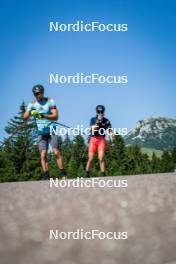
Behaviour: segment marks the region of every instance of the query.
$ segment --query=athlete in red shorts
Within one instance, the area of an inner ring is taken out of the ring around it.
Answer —
[[[103,176],[105,176],[105,170],[106,170],[104,158],[106,149],[106,145],[105,134],[108,128],[109,132],[109,134],[111,142],[113,137],[112,132],[111,125],[110,121],[106,118],[104,117],[105,107],[102,105],[98,105],[96,108],[96,117],[91,118],[90,122],[91,130],[91,134],[89,144],[88,155],[88,159],[86,169],[86,177],[90,177],[90,170],[91,170],[96,152],[98,152],[98,157],[101,171]]]

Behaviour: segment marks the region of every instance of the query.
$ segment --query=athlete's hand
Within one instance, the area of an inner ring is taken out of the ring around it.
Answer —
[[[31,113],[31,115],[37,119],[41,119],[42,117],[42,116],[38,111],[34,110],[32,110]]]
[[[102,119],[98,119],[97,117],[96,121],[96,125],[100,125],[102,121]]]
[[[115,147],[115,142],[114,144],[113,140],[110,140],[110,143],[111,147]]]
[[[99,126],[100,125],[96,124],[92,126],[92,130],[94,131],[98,131],[99,130]]]

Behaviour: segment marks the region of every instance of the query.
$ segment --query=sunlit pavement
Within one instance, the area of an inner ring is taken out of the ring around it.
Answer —
[[[156,174],[118,177],[105,177],[104,180],[110,179],[119,180],[127,180],[129,186],[125,188],[112,187],[114,188],[87,188],[75,187],[65,188],[57,187],[50,188],[49,181],[9,183],[0,183],[0,264],[43,264],[47,263],[68,264],[156,264],[176,264],[176,173],[170,173],[166,174]],[[105,232],[127,232],[129,238],[125,239],[97,239],[92,240],[80,239],[65,239],[50,239],[50,230],[57,230],[60,232],[76,231],[77,229],[85,231],[97,230]]]

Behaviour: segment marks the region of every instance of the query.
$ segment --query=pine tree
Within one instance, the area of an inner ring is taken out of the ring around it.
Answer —
[[[72,146],[73,144],[71,140],[68,135],[67,133],[63,141],[62,146],[62,153],[64,160],[64,166],[67,171],[69,164],[71,156]]]
[[[36,129],[35,121],[31,120],[28,122],[23,121],[23,115],[25,111],[25,103],[23,102],[20,107],[20,110],[18,114],[8,122],[8,124],[5,129],[6,133],[10,136],[9,139],[5,139],[3,148],[7,155],[9,161],[13,164],[14,172],[18,176],[18,180],[25,180],[38,178],[39,174],[35,171],[39,165],[38,150],[37,150],[35,133]],[[12,174],[12,178],[14,177]]]
[[[125,170],[129,175],[132,174],[137,174],[150,172],[150,164],[149,159],[147,154],[143,154],[141,151],[139,146],[137,145],[133,145],[135,146],[131,146],[126,149],[126,157],[125,166]]]
[[[72,154],[68,167],[67,171],[69,179],[70,178],[77,178],[78,170],[79,168],[77,162],[76,156],[72,153]]]
[[[107,165],[108,175],[122,175],[124,172],[124,168],[125,152],[125,143],[123,137],[119,135],[115,135],[113,141],[113,146],[109,141],[107,144],[107,149],[105,159]]]
[[[171,153],[171,157],[174,164],[174,169],[176,169],[176,147],[172,149]]]
[[[74,138],[72,147],[71,152],[71,157],[68,166],[68,175],[72,178],[78,177],[77,176],[78,172],[81,166],[84,167],[85,167],[85,164],[84,164],[86,160],[85,160],[84,156],[86,148],[83,137],[80,135],[79,135]]]
[[[6,182],[13,181],[17,181],[17,176],[15,172],[13,164],[9,158],[9,154],[4,150],[1,149],[0,152],[0,182]]]
[[[151,171],[152,173],[156,173],[160,172],[160,164],[161,164],[160,160],[156,155],[154,151],[152,155],[151,166]]]
[[[173,172],[175,167],[175,166],[170,153],[168,152],[170,151],[164,151],[161,157],[161,167],[160,171],[163,172]]]

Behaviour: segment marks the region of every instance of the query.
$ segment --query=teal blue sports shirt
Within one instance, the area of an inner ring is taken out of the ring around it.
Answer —
[[[51,114],[51,110],[54,109],[56,109],[56,105],[53,99],[49,98],[44,98],[40,101],[34,100],[34,101],[28,104],[27,109],[26,111],[31,112],[32,110],[36,110],[37,111],[41,114]],[[38,132],[39,135],[44,134],[49,134],[50,132],[50,126],[52,126],[56,125],[54,121],[46,119],[47,118],[44,118],[40,119],[36,119],[36,121]]]

